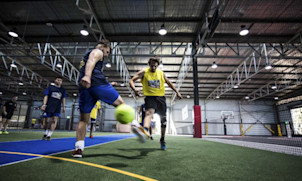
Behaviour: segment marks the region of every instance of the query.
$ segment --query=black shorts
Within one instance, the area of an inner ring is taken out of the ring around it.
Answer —
[[[96,124],[96,119],[92,118],[90,119],[91,121],[91,123]]]
[[[145,99],[145,108],[147,111],[150,107],[151,108],[155,109],[155,113],[157,113],[162,116],[166,116],[166,108],[167,110],[166,104],[166,100],[165,96],[147,96]]]
[[[13,113],[9,113],[6,115],[5,116],[2,112],[2,118],[11,119],[11,118],[13,115]]]

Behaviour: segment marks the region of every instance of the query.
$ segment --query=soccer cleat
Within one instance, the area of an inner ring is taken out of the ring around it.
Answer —
[[[75,158],[82,158],[82,150],[80,149],[76,150],[75,149],[72,153],[72,156]]]
[[[46,140],[47,135],[43,135],[42,140]]]
[[[88,137],[93,138],[93,136],[91,135]]]
[[[161,149],[162,150],[166,150],[166,145],[165,141],[160,141]]]
[[[47,135],[46,140],[49,141],[51,140],[49,135],[48,137]]]
[[[153,140],[153,136],[151,135],[150,134],[150,139]]]
[[[5,131],[4,130],[3,134],[9,134],[9,132]]]
[[[142,126],[138,127],[136,126],[132,126],[132,132],[138,136],[139,140],[141,143],[145,143],[148,138],[149,140],[150,135],[149,134]]]

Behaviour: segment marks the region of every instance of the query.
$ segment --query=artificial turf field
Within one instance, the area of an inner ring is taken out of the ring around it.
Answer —
[[[159,136],[155,136],[155,140],[150,140],[144,144],[137,142],[136,138],[130,138],[90,147],[84,150],[84,158],[78,159],[71,158],[71,151],[54,155],[54,158],[41,158],[13,164],[0,167],[0,181],[16,181],[20,180],[25,181],[44,181],[87,180],[92,181],[97,180],[106,181],[150,180],[176,181],[227,180],[301,180],[302,174],[302,157],[236,146],[197,139],[185,136],[166,136],[167,150],[163,151],[159,149]],[[24,131],[14,131],[7,135],[0,135],[0,142],[41,139],[42,132]],[[75,132],[60,132],[56,131],[52,138],[75,137]],[[94,133],[95,136],[115,135],[112,133]],[[78,162],[70,162],[75,159]],[[121,171],[127,171],[126,175]],[[117,170],[109,170],[112,168]]]

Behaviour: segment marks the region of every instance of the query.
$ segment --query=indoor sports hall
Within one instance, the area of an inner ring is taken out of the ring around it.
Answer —
[[[189,1],[171,0],[1,0],[0,6],[0,181],[130,181],[134,180],[159,181],[212,181],[273,180],[296,181],[301,180],[302,174],[302,0],[193,0]],[[124,103],[132,107],[122,113],[132,120],[126,125],[118,116],[119,104]],[[106,84],[111,88],[105,89],[97,89]]]

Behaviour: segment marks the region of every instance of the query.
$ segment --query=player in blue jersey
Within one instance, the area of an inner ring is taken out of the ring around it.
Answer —
[[[78,125],[76,134],[77,140],[75,144],[75,151],[72,152],[72,156],[77,158],[81,158],[85,143],[84,142],[85,137],[88,123],[90,118],[90,113],[92,109],[98,100],[100,100],[113,106],[117,106],[125,103],[121,97],[113,87],[106,79],[103,73],[104,62],[111,52],[110,43],[108,40],[103,39],[96,45],[95,49],[89,50],[84,56],[81,62],[80,66],[79,89],[80,94],[79,95],[80,121]]]
[[[46,122],[44,126],[44,134],[42,139],[44,140],[48,140],[49,141],[56,127],[58,118],[60,117],[61,107],[61,103],[63,106],[63,112],[65,112],[65,101],[66,93],[65,89],[61,86],[63,81],[62,77],[56,77],[56,78],[53,85],[48,86],[44,93],[43,106],[42,104],[41,110],[44,111],[43,116],[45,119],[46,117]],[[53,118],[51,122],[50,119]]]

